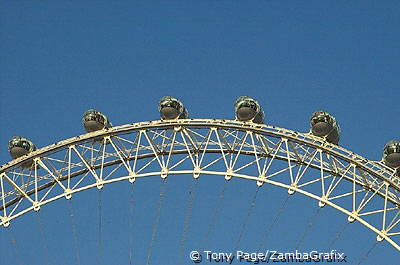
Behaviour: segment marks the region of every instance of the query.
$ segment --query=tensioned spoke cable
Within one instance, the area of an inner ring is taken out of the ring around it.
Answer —
[[[102,264],[103,256],[103,248],[102,229],[102,189],[99,190],[98,205],[98,256],[98,264],[100,265]]]
[[[314,224],[315,220],[319,214],[321,210],[321,209],[319,206],[318,208],[313,215],[309,218],[307,223],[307,227],[305,228],[303,233],[299,239],[295,248],[297,250],[299,250],[300,247],[306,237],[311,230]]]
[[[22,258],[20,254],[19,248],[18,248],[15,235],[12,229],[12,227],[8,227],[7,231],[8,230],[10,234],[10,238],[12,246],[13,246],[16,259],[17,263],[21,265],[23,264],[22,262]]]
[[[358,261],[357,265],[361,265],[368,257],[369,255],[377,245],[380,242],[376,241],[374,243],[368,251],[361,257],[359,263]]]
[[[328,250],[332,249],[332,248],[337,241],[338,240],[340,239],[342,235],[345,231],[349,225],[351,223],[347,222],[342,226],[342,227],[340,231],[335,235],[335,237],[330,243],[327,249]]]
[[[130,243],[129,252],[129,264],[132,265],[133,263],[133,227],[134,209],[135,204],[134,197],[134,186],[136,186],[132,184],[132,188],[130,190],[130,208],[129,227],[129,245]]]
[[[157,236],[157,232],[160,219],[161,215],[161,212],[165,196],[166,188],[166,179],[163,179],[163,180],[160,187],[160,196],[156,213],[156,216],[155,221],[153,225],[152,231],[152,235],[148,251],[147,260],[146,264],[148,265],[152,263],[151,262],[152,254],[155,242]]]
[[[264,248],[268,238],[272,230],[278,221],[279,219],[286,207],[290,197],[290,195],[287,195],[286,199],[285,199],[275,216],[272,222],[268,227],[265,232],[262,238],[257,252],[258,252]]]
[[[37,214],[41,235],[42,241],[43,255],[45,262],[45,264],[49,265],[50,264],[49,259],[49,255],[47,241],[47,236],[46,234],[44,222],[41,215],[40,211],[38,211]]]
[[[244,234],[250,217],[255,207],[256,203],[257,195],[260,188],[260,186],[257,186],[257,188],[251,202],[251,204],[247,212],[246,216],[242,225],[238,240],[237,241],[234,250],[238,250],[239,245]]]
[[[71,226],[74,244],[75,253],[76,257],[75,256],[77,264],[80,265],[80,260],[79,245],[79,241],[78,239],[76,226],[74,210],[72,200],[70,199],[68,203],[69,214],[71,221]]]
[[[196,189],[198,181],[198,179],[193,179],[192,183],[189,190],[189,198],[186,209],[183,230],[181,235],[180,246],[180,254],[179,252],[180,262],[177,263],[179,264],[183,264],[184,253],[187,239],[187,236],[189,228],[193,210],[193,202],[196,196]]]
[[[219,217],[223,203],[223,198],[224,200],[226,190],[228,186],[228,181],[225,181],[223,185],[223,187],[219,195],[218,200],[214,209],[212,218],[207,230],[202,246],[206,247],[206,246],[208,243],[209,238],[215,227]]]

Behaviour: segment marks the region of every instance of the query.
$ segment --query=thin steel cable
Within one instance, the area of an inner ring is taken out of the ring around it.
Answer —
[[[147,260],[146,264],[148,265],[151,264],[151,260],[154,246],[155,245],[155,241],[157,236],[157,232],[161,216],[161,212],[165,196],[166,188],[166,179],[163,179],[163,180],[160,187],[160,196],[156,213],[156,218],[154,224],[153,223],[152,235],[148,251]]]
[[[321,209],[319,206],[318,208],[315,212],[308,220],[307,227],[305,228],[303,233],[299,239],[295,248],[297,250],[299,250],[300,247],[306,237],[311,230],[314,224],[315,220],[319,214],[321,210]]]
[[[40,211],[38,211],[37,214],[40,230],[41,234],[43,251],[43,255],[45,262],[45,264],[50,265],[49,253],[48,249],[47,240],[47,236],[46,234],[44,222],[41,215]]]
[[[359,263],[358,261],[357,265],[361,265],[368,257],[369,255],[377,245],[380,242],[376,241],[374,243],[368,251],[361,257]]]
[[[102,264],[103,256],[103,248],[102,229],[102,189],[99,190],[98,203],[98,256],[98,264],[100,265]]]
[[[342,235],[345,231],[349,225],[349,224],[347,221],[342,227],[340,231],[336,234],[334,239],[332,240],[328,246],[328,250],[332,249],[332,248],[337,241],[338,240],[339,240]]]
[[[180,250],[179,254],[180,260],[177,264],[184,264],[183,262],[184,254],[187,238],[187,236],[189,229],[191,219],[193,210],[193,203],[196,196],[196,189],[198,181],[198,179],[193,179],[192,183],[189,190],[189,199],[186,207],[184,223],[183,230],[181,235],[180,246]]]
[[[288,195],[282,204],[275,216],[272,222],[268,227],[265,232],[262,238],[257,252],[259,252],[264,248],[267,241],[268,237],[274,226],[275,226],[283,212],[286,207],[290,197],[290,195]]]
[[[223,187],[218,197],[218,201],[214,209],[212,218],[207,230],[206,234],[204,238],[202,246],[206,246],[208,242],[209,238],[215,227],[219,217],[223,203],[223,200],[225,196],[225,193],[227,189],[228,185],[228,181],[225,181],[223,185]]]
[[[9,226],[7,230],[8,230],[10,234],[10,238],[12,246],[13,246],[14,252],[16,259],[17,263],[21,265],[23,265],[22,258],[18,247],[17,244],[16,238],[12,228],[10,227]]]
[[[254,210],[259,189],[260,189],[260,186],[257,186],[257,188],[253,197],[251,203],[250,207],[249,207],[245,218],[241,228],[241,232],[240,233],[234,249],[234,250],[238,250],[239,245],[245,232],[248,222],[253,210]]]
[[[130,243],[129,252],[129,264],[132,265],[133,265],[133,227],[134,209],[135,204],[134,197],[134,186],[136,186],[132,184],[132,189],[130,189],[130,208],[129,227],[129,245]]]
[[[80,265],[80,259],[79,246],[79,242],[77,232],[75,217],[73,205],[71,198],[68,203],[69,217],[70,215],[72,233],[73,237],[74,247],[75,251],[76,259],[77,264]]]

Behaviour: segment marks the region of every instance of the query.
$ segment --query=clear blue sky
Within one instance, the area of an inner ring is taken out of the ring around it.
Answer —
[[[342,128],[341,145],[372,160],[380,160],[384,143],[399,137],[400,55],[400,1],[121,1],[83,1],[0,1],[0,164],[10,161],[6,142],[14,135],[27,136],[39,147],[83,133],[80,116],[86,109],[95,108],[107,114],[114,125],[158,119],[157,102],[164,95],[176,96],[184,102],[193,118],[234,118],[233,103],[239,95],[249,95],[259,100],[266,114],[266,123],[303,132],[308,131],[308,120],[313,110],[324,109],[335,115]],[[103,264],[129,264],[128,220],[129,216],[129,185],[125,183],[107,186],[103,193],[105,258]],[[161,265],[178,264],[174,259],[179,253],[179,243],[190,180],[186,179],[169,183],[153,263]],[[233,185],[229,188],[220,219],[211,244],[203,247],[230,252],[254,192],[254,185]],[[41,213],[45,226],[50,264],[76,264],[67,203],[63,200],[42,209]],[[159,191],[159,179],[136,186],[133,254],[137,265],[145,263]],[[316,202],[297,194],[290,202],[269,242],[271,248],[290,251],[316,209]],[[77,218],[77,228],[81,254],[81,264],[97,264],[97,190],[77,195],[73,201]],[[43,243],[36,214],[28,214],[19,219],[13,226],[22,264],[45,265]],[[259,196],[242,246],[254,251],[259,239],[256,232],[268,225],[286,195],[286,191],[272,188]],[[205,178],[195,203],[196,213],[190,226],[188,250],[197,247],[205,230],[222,183]],[[304,249],[325,248],[347,219],[331,209],[324,208],[318,217],[315,226],[305,240]],[[355,264],[372,245],[375,235],[359,224],[352,224],[337,245]],[[363,264],[396,264],[399,255],[388,243],[378,245]],[[17,264],[9,232],[1,231],[0,264]],[[191,264],[186,256],[184,264]]]

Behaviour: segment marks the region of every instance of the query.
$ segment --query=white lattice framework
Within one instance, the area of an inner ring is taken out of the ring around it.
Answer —
[[[64,197],[70,200],[74,193],[97,187],[99,190],[106,184],[121,181],[133,182],[138,179],[154,176],[187,175],[197,178],[204,174],[222,176],[227,180],[234,178],[241,178],[254,181],[257,185],[272,184],[287,190],[289,194],[300,193],[318,201],[319,207],[330,206],[347,215],[349,222],[357,221],[376,233],[378,241],[386,240],[395,248],[400,251],[400,180],[393,169],[387,167],[380,161],[370,161],[341,147],[330,144],[323,139],[307,133],[301,133],[271,126],[227,120],[203,119],[143,122],[124,125],[71,138],[40,149],[30,154],[0,166],[0,225],[7,227],[12,220],[30,211],[38,211],[42,206]],[[20,168],[28,162],[32,160],[32,168],[27,169]]]

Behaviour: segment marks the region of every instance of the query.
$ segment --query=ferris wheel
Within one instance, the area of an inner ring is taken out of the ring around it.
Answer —
[[[253,181],[257,192],[263,185],[273,185],[288,193],[288,198],[297,193],[315,200],[319,208],[329,206],[346,215],[348,223],[358,222],[376,234],[376,242],[386,241],[400,252],[400,142],[392,141],[386,144],[381,161],[371,161],[340,146],[340,127],[335,118],[325,111],[316,111],[310,118],[310,131],[303,133],[264,124],[264,113],[259,103],[250,97],[239,97],[235,104],[236,120],[204,119],[191,119],[183,103],[172,97],[164,97],[159,101],[160,120],[113,126],[107,116],[97,110],[89,110],[83,114],[83,125],[87,133],[38,149],[29,139],[19,136],[12,138],[9,143],[9,151],[13,159],[0,167],[0,225],[7,227],[16,219],[29,212],[38,211],[50,203],[63,198],[71,200],[76,193],[91,189],[102,189],[105,185],[117,182],[134,183],[145,178],[161,177],[164,184],[169,176],[183,175],[192,177],[196,184],[204,174],[222,178],[227,182],[235,178]],[[151,252],[147,263],[150,264]]]

